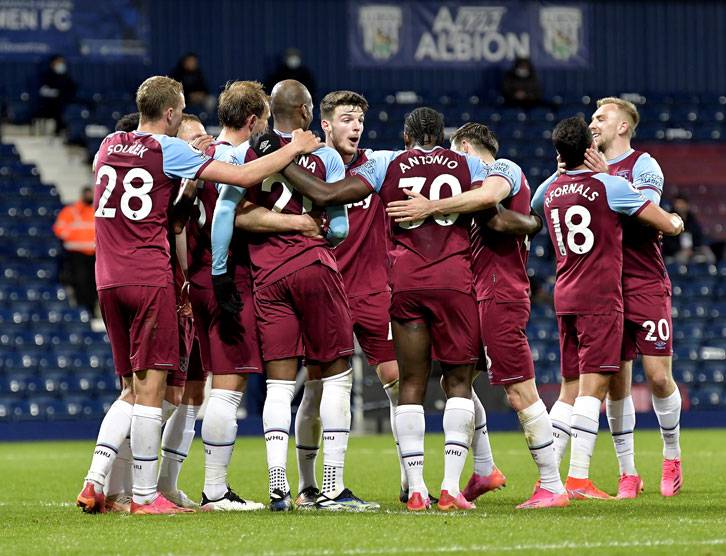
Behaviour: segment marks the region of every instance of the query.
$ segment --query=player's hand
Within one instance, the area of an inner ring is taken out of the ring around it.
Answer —
[[[310,131],[302,131],[302,129],[297,129],[292,132],[292,138],[291,143],[300,151],[296,154],[307,154],[313,152],[322,146],[320,139]]]
[[[300,220],[300,232],[304,237],[313,238],[323,238],[323,222],[322,215],[318,212],[313,212],[311,213],[307,213],[299,216]]]
[[[243,304],[239,293],[232,277],[226,274],[212,276],[213,287],[216,300],[223,312],[234,315],[240,312],[243,308]]]
[[[194,140],[191,144],[192,146],[202,152],[205,152],[208,147],[214,142],[214,138],[210,135],[201,135]]]
[[[593,172],[602,173],[608,173],[608,166],[603,154],[596,149],[592,148],[588,148],[585,153],[584,165]]]
[[[562,160],[558,152],[557,157],[557,163],[558,165],[556,173],[558,177],[566,173],[566,166],[565,164]]]
[[[667,235],[675,236],[681,234],[684,230],[684,223],[681,217],[676,213],[670,213],[671,220],[675,227],[675,231]]]
[[[178,316],[183,317],[192,317],[192,309],[189,294],[190,283],[187,280],[182,286],[180,292],[179,302],[177,306],[177,310]]]
[[[281,148],[281,139],[279,135],[273,131],[268,130],[254,136],[250,142],[250,148],[257,154],[258,158],[276,151]]]
[[[409,196],[409,199],[401,201],[393,201],[387,205],[386,210],[389,216],[395,218],[395,222],[407,222],[417,220],[422,220],[434,213],[431,204],[431,203],[426,197],[409,189],[403,189],[404,193]]]

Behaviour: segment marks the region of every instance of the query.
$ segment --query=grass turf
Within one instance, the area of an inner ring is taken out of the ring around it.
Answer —
[[[372,513],[298,512],[283,514],[266,511],[242,513],[207,513],[171,516],[85,515],[74,504],[92,455],[93,442],[0,443],[0,554],[31,554],[264,554],[285,555],[426,553],[555,553],[586,550],[598,554],[688,553],[692,554],[726,554],[726,504],[723,496],[724,482],[720,473],[726,454],[723,430],[687,430],[681,440],[684,454],[684,487],[678,496],[666,500],[659,492],[662,441],[657,431],[636,432],[637,464],[647,490],[634,501],[575,501],[568,508],[541,510],[515,510],[514,506],[529,498],[537,472],[520,433],[493,433],[492,443],[497,465],[507,477],[507,488],[481,497],[474,511],[409,513],[397,501],[400,472],[390,436],[351,437],[347,458],[346,483],[358,496],[381,503],[382,509]],[[245,498],[267,502],[267,483],[264,440],[260,438],[239,438],[228,478],[233,488]],[[610,436],[600,433],[590,475],[607,493],[617,492],[617,465]],[[198,439],[184,465],[179,486],[198,501],[203,479],[203,449]],[[430,490],[436,494],[443,474],[443,436],[427,436],[425,477]],[[294,496],[298,482],[293,450],[289,450],[290,480]],[[469,460],[462,476],[462,487],[472,472],[472,464]]]

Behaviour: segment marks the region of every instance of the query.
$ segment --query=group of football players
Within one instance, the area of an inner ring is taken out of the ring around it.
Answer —
[[[537,189],[530,208],[530,186],[518,165],[497,157],[498,140],[487,126],[470,122],[454,132],[446,149],[443,118],[434,108],[416,108],[405,118],[403,151],[371,151],[360,147],[368,103],[353,91],[331,91],[319,104],[324,144],[308,130],[315,112],[309,91],[296,80],[278,82],[268,97],[259,82],[229,82],[219,98],[220,135],[212,139],[197,118],[186,114],[181,84],[164,76],[147,78],[137,91],[138,114],[125,117],[101,145],[95,160],[96,271],[100,305],[123,390],[101,425],[91,465],[76,503],[86,512],[172,513],[261,510],[266,505],[241,498],[227,485],[227,473],[237,433],[237,413],[250,373],[266,373],[267,392],[263,412],[271,510],[371,510],[380,505],[360,499],[345,485],[343,473],[351,421],[353,334],[389,397],[391,422],[401,470],[400,500],[410,510],[475,508],[474,499],[505,484],[506,479],[493,462],[484,408],[471,386],[480,371],[487,371],[490,383],[504,386],[540,475],[531,498],[517,508],[566,507],[571,499],[610,498],[588,479],[603,399],[620,464],[619,498],[634,498],[644,487],[633,462],[635,413],[630,392],[632,360],[641,352],[664,442],[662,495],[676,495],[681,485],[679,433],[680,395],[671,374],[670,285],[660,253],[658,233],[680,234],[682,221],[658,207],[663,184],[662,172],[652,157],[629,147],[639,117],[634,105],[617,98],[602,98],[589,126],[580,117],[562,120],[553,131],[559,171]],[[537,392],[533,362],[525,332],[530,310],[527,262],[530,238],[546,224],[558,259],[555,304],[559,327],[563,377],[560,397],[549,413]],[[423,403],[433,358],[440,362],[446,402],[443,418],[445,466],[439,497],[430,496],[423,478],[425,421]],[[201,430],[205,454],[205,479],[199,505],[176,485],[182,464],[189,452],[208,374],[212,381]],[[294,423],[299,482],[295,501],[287,477],[287,450],[296,377],[302,358],[308,375]],[[460,476],[470,450],[475,469],[465,489],[460,490]],[[559,464],[571,436],[571,467],[563,484]],[[323,482],[316,481],[316,459],[323,441]]]

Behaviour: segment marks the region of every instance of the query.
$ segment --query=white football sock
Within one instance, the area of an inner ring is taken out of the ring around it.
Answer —
[[[305,383],[302,399],[296,414],[295,423],[295,435],[297,462],[299,474],[299,481],[298,492],[302,492],[305,488],[312,487],[317,488],[316,473],[316,463],[322,435],[322,422],[320,416],[320,406],[323,389],[323,384],[321,380],[310,380]]]
[[[565,490],[559,474],[558,463],[552,447],[554,442],[552,434],[552,426],[544,403],[541,399],[518,413],[518,417],[525,434],[525,438],[532,457],[539,470],[541,487],[556,494],[562,494]]]
[[[158,408],[136,404],[134,408],[131,429],[131,446],[134,464],[133,483],[133,499],[136,504],[151,504],[157,497],[157,482],[158,460],[162,421],[162,409]]]
[[[471,449],[474,462],[474,473],[481,476],[489,476],[493,471],[494,463],[493,456],[490,444],[486,422],[486,412],[482,404],[472,387],[471,392],[475,415],[474,418],[474,433],[472,438]]]
[[[399,379],[395,379],[395,380],[383,386],[385,392],[389,399],[390,409],[390,421],[393,435],[395,442],[400,467],[401,485],[402,489],[407,490],[408,488],[408,481],[399,443],[398,438],[395,421],[395,410],[398,405],[399,395]]]
[[[469,450],[469,444],[473,436],[475,407],[473,400],[459,397],[452,397],[447,400],[443,417],[443,426],[445,437],[445,443],[444,478],[441,485],[441,491],[446,490],[454,498],[458,497],[460,490],[460,478]]]
[[[577,479],[587,479],[589,475],[589,467],[598,433],[600,408],[602,403],[599,399],[589,396],[578,396],[573,407],[571,423],[571,430],[572,440],[570,465],[568,476]]]
[[[105,497],[115,499],[120,496],[127,495],[131,496],[133,480],[132,482],[133,468],[130,441],[130,435],[120,443],[118,453],[110,471],[107,476],[104,491]]]
[[[201,406],[180,404],[176,412],[171,416],[164,429],[161,442],[161,458],[158,485],[159,492],[178,491],[178,477],[183,463],[188,455],[195,433],[195,427],[196,418]]]
[[[133,405],[121,400],[116,400],[109,409],[102,422],[99,431],[90,468],[84,482],[92,481],[96,493],[103,492],[106,478],[112,467],[121,445],[129,434],[132,424],[132,418],[134,409]]]
[[[350,403],[353,377],[351,368],[335,376],[322,379],[323,387],[320,405],[320,414],[323,430],[323,478],[321,493],[330,498],[336,498],[344,488],[344,467],[351,422]]]
[[[271,497],[274,490],[281,490],[283,494],[290,493],[290,488],[286,474],[288,443],[291,418],[291,403],[294,395],[295,381],[275,380],[267,380],[267,392],[263,410],[263,428],[265,437],[269,480],[269,492]]]
[[[669,396],[665,398],[660,398],[652,396],[653,407],[659,422],[662,437],[664,442],[663,455],[664,459],[678,459],[682,456],[679,441],[680,431],[681,399],[680,391],[678,388]]]
[[[162,425],[167,423],[178,407],[165,399],[162,402]]]
[[[635,410],[632,395],[620,400],[612,400],[608,398],[606,401],[606,411],[610,430],[619,464],[619,473],[634,476],[638,474],[635,466],[634,457],[634,429],[636,421]]]
[[[425,419],[423,405],[399,405],[396,409],[396,426],[399,436],[399,441],[408,479],[409,491],[409,497],[418,491],[424,500],[428,497],[428,491],[423,478],[424,455]]]
[[[560,401],[556,401],[550,411],[549,416],[552,427],[553,439],[553,447],[558,468],[559,468],[571,438],[571,423],[573,406]]]
[[[205,478],[203,491],[209,501],[215,501],[221,499],[227,493],[227,471],[233,452],[237,431],[237,411],[243,396],[242,392],[223,389],[211,389],[209,398],[202,425],[201,432],[205,455]]]

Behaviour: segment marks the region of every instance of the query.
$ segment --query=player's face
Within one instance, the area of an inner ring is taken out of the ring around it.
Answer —
[[[332,142],[334,148],[342,155],[354,155],[359,144],[361,136],[363,132],[365,115],[359,107],[349,106],[339,106],[334,109],[333,118],[328,121],[329,131],[327,132]]]
[[[173,137],[177,135],[180,126],[182,121],[182,117],[183,111],[185,107],[185,103],[183,95],[180,95],[180,104],[175,108],[173,108],[171,114],[168,126],[168,135]]]
[[[252,132],[252,135],[261,133],[267,130],[268,125],[268,121],[270,117],[270,111],[269,104],[265,103],[265,110],[261,118],[257,119],[257,120]]]
[[[618,130],[623,120],[619,116],[618,106],[611,104],[604,104],[593,114],[591,123],[589,127],[599,151],[605,152],[607,149],[618,136]]]
[[[186,121],[181,124],[177,133],[177,137],[185,141],[190,142],[203,135],[206,135],[206,131],[204,127],[200,122],[192,121]]]

